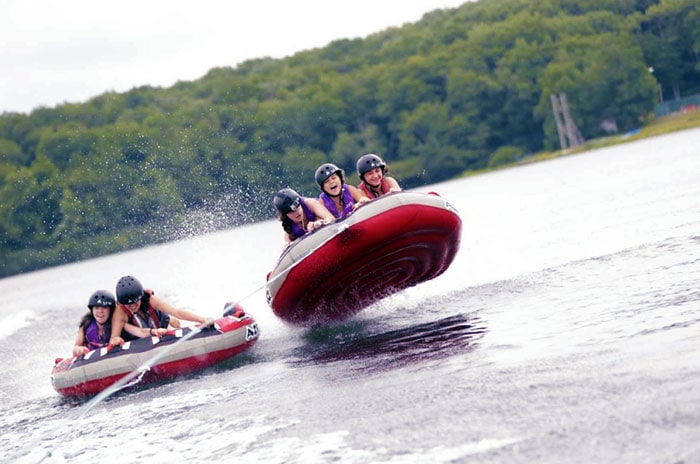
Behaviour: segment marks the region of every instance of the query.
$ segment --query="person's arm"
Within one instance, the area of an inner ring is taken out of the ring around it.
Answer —
[[[88,351],[86,346],[84,332],[82,327],[80,327],[77,334],[73,349],[73,356],[76,357],[81,356]]]
[[[335,218],[320,200],[311,198],[307,198],[306,203],[307,207],[311,210],[318,219],[314,221],[309,222],[308,227],[308,231],[314,230],[317,228],[334,221]]]
[[[355,209],[361,205],[371,200],[358,188],[352,185],[347,184],[349,189],[355,202],[352,209]]]
[[[178,329],[182,327],[181,323],[179,319],[171,315],[169,321],[169,327],[173,328],[174,329]]]
[[[114,346],[120,345],[124,343],[124,341],[121,336],[122,331],[127,320],[126,313],[125,315],[124,310],[119,307],[116,307],[113,313],[112,320],[111,326],[112,325],[111,333],[110,344]]]
[[[391,177],[384,177],[387,181],[390,188],[390,192],[395,192],[400,191],[402,190],[395,178]]]
[[[144,328],[138,327],[127,322],[124,326],[124,330],[131,335],[140,338],[155,336],[160,337],[166,333],[168,329],[162,328],[156,329]]]
[[[178,319],[201,323],[207,322],[207,319],[192,312],[187,310],[176,308],[161,298],[154,295],[151,295],[150,302],[154,308],[163,312],[169,315],[177,317]]]

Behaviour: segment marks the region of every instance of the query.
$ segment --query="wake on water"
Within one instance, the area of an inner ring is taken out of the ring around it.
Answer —
[[[4,306],[24,315],[14,321],[24,326],[0,339],[0,348],[6,361],[0,397],[6,407],[0,419],[0,456],[14,462],[104,461],[151,462],[234,460],[238,462],[389,462],[697,462],[700,458],[696,437],[700,426],[699,368],[697,350],[700,304],[700,238],[698,231],[697,140],[700,130],[689,133],[445,184],[434,189],[457,203],[465,224],[462,249],[448,272],[438,278],[377,303],[344,323],[313,329],[290,328],[275,318],[258,292],[242,306],[261,323],[261,341],[248,352],[215,369],[174,382],[116,394],[78,420],[72,419],[84,404],[64,401],[52,392],[47,378],[54,353],[68,347],[84,304],[85,288],[74,291],[75,275],[84,276],[84,285],[115,280],[124,268],[147,277],[177,301],[195,302],[203,287],[212,290],[202,297],[215,302],[218,311],[234,290],[257,288],[279,253],[268,246],[280,237],[278,223],[266,224],[0,282]],[[45,294],[63,302],[60,307],[45,307]],[[232,257],[249,266],[231,266]]]

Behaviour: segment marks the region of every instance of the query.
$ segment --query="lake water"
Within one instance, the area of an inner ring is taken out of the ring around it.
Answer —
[[[277,319],[266,304],[263,285],[282,248],[282,227],[271,221],[0,280],[0,349],[4,371],[0,379],[0,459],[4,462],[111,462],[362,463],[543,462],[700,463],[700,148],[700,130],[696,129],[418,189],[438,191],[459,209],[464,225],[461,250],[446,274],[373,305],[345,323],[314,329],[296,328]],[[88,297],[97,288],[113,288],[119,276],[131,273],[172,303],[212,317],[220,315],[225,301],[238,300],[260,322],[261,338],[251,350],[218,368],[180,381],[112,396],[86,413],[84,404],[62,400],[49,384],[54,357],[68,355]]]

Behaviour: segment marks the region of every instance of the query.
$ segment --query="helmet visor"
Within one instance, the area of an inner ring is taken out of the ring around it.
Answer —
[[[282,207],[284,208],[286,213],[294,212],[301,204],[301,198],[297,197],[293,199],[287,198]]]
[[[133,295],[128,295],[122,296],[119,300],[120,303],[126,305],[130,305],[136,303],[140,301],[142,297],[142,295],[135,295],[131,294]]]

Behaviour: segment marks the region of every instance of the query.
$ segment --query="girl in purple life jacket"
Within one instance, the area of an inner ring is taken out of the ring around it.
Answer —
[[[91,295],[88,302],[89,311],[81,319],[73,350],[73,355],[77,357],[83,355],[88,351],[103,347],[108,345],[111,333],[111,319],[116,303],[115,297],[108,290],[98,290]]]
[[[333,221],[334,217],[328,210],[319,200],[300,196],[297,192],[290,188],[285,188],[278,191],[273,199],[273,203],[277,211],[278,218],[281,220],[284,233],[285,245],[287,246],[300,237],[320,227]]]
[[[356,187],[345,183],[343,170],[331,163],[327,163],[320,166],[316,171],[314,177],[321,191],[319,199],[335,218],[341,218],[346,216],[356,209],[360,205],[370,200],[363,192]]]

